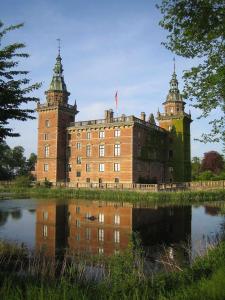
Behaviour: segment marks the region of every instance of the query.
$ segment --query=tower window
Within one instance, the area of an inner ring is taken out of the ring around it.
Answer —
[[[76,173],[76,177],[81,177],[81,171],[77,171]]]
[[[67,134],[69,135],[66,137],[68,137],[68,141],[72,140],[71,139],[71,134]]]
[[[48,164],[44,164],[44,171],[47,172],[48,172],[49,168]]]
[[[48,236],[48,229],[47,225],[44,225],[43,228],[43,236],[46,237]]]
[[[120,223],[120,215],[115,215],[114,218],[114,223],[117,225],[121,224]]]
[[[48,137],[48,133],[44,133],[44,140],[48,140],[49,138]]]
[[[47,220],[48,218],[48,211],[44,211],[43,214],[43,220]]]
[[[99,213],[99,221],[100,223],[104,223],[104,214],[103,213]]]
[[[71,164],[68,164],[67,168],[68,172],[71,172],[72,167]]]
[[[114,144],[114,155],[116,156],[120,156],[120,144],[116,144],[115,146]]]
[[[103,145],[99,145],[99,156],[102,157],[105,155],[105,146]]]
[[[115,178],[115,183],[119,183],[119,178]]]
[[[171,150],[169,150],[169,157],[170,159],[173,158],[173,151]]]
[[[71,155],[71,147],[67,147],[67,157],[70,157]]]
[[[44,150],[45,154],[45,157],[49,157],[49,146],[47,146],[49,145],[45,146]]]
[[[50,121],[49,120],[45,120],[45,127],[48,127],[46,128],[50,127]]]

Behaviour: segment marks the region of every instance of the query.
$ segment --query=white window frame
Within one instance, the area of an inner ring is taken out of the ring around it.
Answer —
[[[76,145],[77,149],[77,150],[81,150],[81,143],[79,142],[78,141]]]
[[[101,144],[99,146],[99,157],[104,157],[105,155],[105,145]]]
[[[44,164],[44,172],[48,172],[49,170],[49,166],[46,162],[46,164]]]
[[[47,145],[44,147],[44,151],[45,157],[49,157],[50,150],[48,149],[50,148],[49,145]]]
[[[91,167],[90,163],[87,163],[86,166],[86,172],[91,172]]]
[[[121,152],[121,145],[119,144],[115,144],[114,147],[114,155],[116,156],[120,156]]]
[[[47,225],[43,225],[43,237],[47,237],[48,235],[48,226]]]
[[[91,156],[91,145],[86,145],[86,156],[89,157]]]
[[[120,137],[121,133],[120,129],[115,129],[114,136],[116,137]]]
[[[88,131],[86,137],[89,141],[91,138],[91,133],[92,132]]]
[[[104,139],[105,137],[105,131],[101,130],[100,132],[99,130],[99,137],[100,139]]]
[[[114,171],[116,172],[120,172],[120,163],[114,163]]]
[[[104,163],[100,163],[99,166],[99,172],[104,172],[105,170],[105,164]]]

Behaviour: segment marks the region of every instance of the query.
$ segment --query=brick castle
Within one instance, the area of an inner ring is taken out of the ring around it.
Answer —
[[[140,117],[122,115],[118,117],[114,116],[113,110],[106,110],[102,119],[75,122],[75,117],[78,113],[77,106],[68,104],[69,93],[65,84],[63,74],[62,60],[59,52],[57,57],[54,72],[50,86],[46,93],[46,103],[37,105],[38,119],[38,142],[37,181],[41,182],[47,180],[55,184],[63,182],[68,184],[85,183],[149,183],[172,182],[191,181],[190,136],[191,115],[184,112],[185,104],[179,91],[177,77],[174,69],[167,98],[163,104],[165,113],[158,112],[157,117],[159,125],[156,125],[153,113],[146,119],[146,113],[142,112]]]

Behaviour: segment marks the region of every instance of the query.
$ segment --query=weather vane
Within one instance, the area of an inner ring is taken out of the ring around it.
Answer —
[[[58,52],[60,56],[61,44],[61,39],[59,38],[57,39],[58,43]]]
[[[175,72],[175,57],[173,57],[174,67],[174,74]]]

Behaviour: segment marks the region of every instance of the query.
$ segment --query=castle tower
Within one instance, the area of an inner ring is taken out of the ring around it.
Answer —
[[[60,54],[60,48],[53,71],[54,72],[49,89],[45,92],[46,96],[46,103],[37,105],[38,119],[38,147],[37,170],[37,181],[43,181],[46,179],[54,183],[65,181],[66,177],[67,155],[67,137],[66,128],[69,126],[70,122],[74,122],[75,116],[78,113],[76,103],[73,105],[68,105],[68,98],[70,94],[67,90],[63,75],[63,71],[62,60]]]
[[[191,181],[191,167],[190,132],[190,123],[192,122],[190,114],[185,113],[185,103],[183,100],[178,87],[178,83],[177,76],[175,70],[175,64],[174,69],[170,83],[170,89],[167,97],[166,102],[163,103],[164,107],[164,113],[158,112],[157,120],[159,121],[159,126],[169,131],[168,150],[168,161],[167,170],[168,174],[167,178],[171,181],[177,182],[182,181]]]

